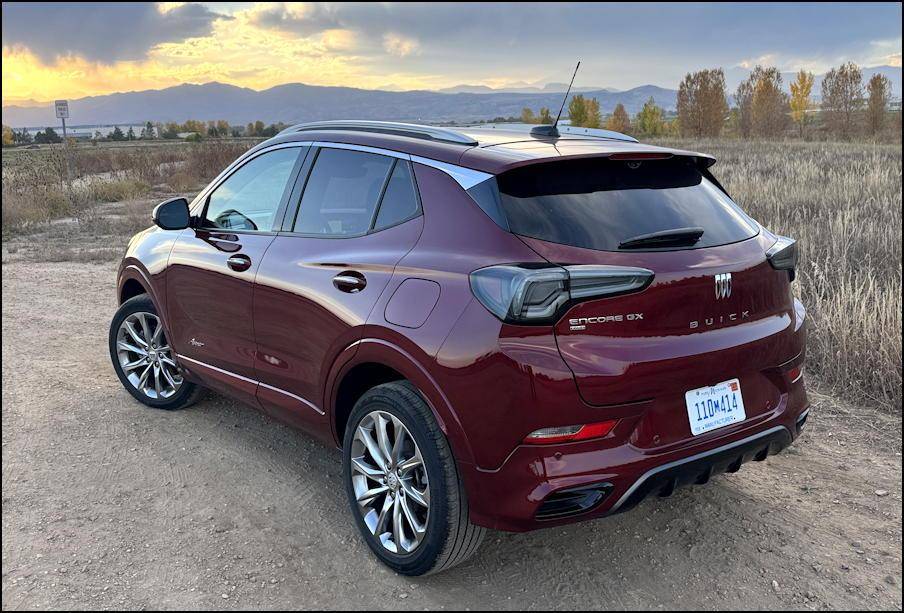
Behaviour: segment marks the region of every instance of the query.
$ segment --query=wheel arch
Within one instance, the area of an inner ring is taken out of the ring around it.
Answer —
[[[159,318],[163,324],[167,337],[171,338],[163,302],[148,274],[139,264],[133,262],[123,263],[118,276],[117,287],[117,304],[119,305],[136,296],[146,294],[152,302]]]
[[[354,404],[361,395],[373,386],[396,380],[406,380],[413,384],[426,402],[446,437],[457,461],[473,463],[473,455],[460,422],[451,404],[436,381],[416,358],[400,347],[384,339],[370,338],[357,341],[344,352],[345,358],[340,355],[326,385],[327,393],[324,405],[327,409],[334,438],[341,447],[345,426]]]

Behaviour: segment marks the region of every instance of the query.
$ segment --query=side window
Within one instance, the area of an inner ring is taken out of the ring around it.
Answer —
[[[217,187],[209,196],[204,221],[205,227],[239,230],[270,231],[274,229],[275,217],[296,161],[304,149],[299,147],[291,147],[271,151],[258,156],[242,166]]]
[[[397,224],[415,215],[419,209],[418,200],[411,174],[410,165],[406,162],[400,160],[396,164],[380,205],[374,229],[386,228]]]
[[[370,230],[374,214],[389,173],[393,166],[394,158],[365,152],[341,149],[321,148],[306,184],[293,230],[299,233],[332,236],[342,236],[362,234]]]

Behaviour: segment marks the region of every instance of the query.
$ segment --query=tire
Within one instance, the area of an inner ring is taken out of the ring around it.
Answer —
[[[109,332],[109,350],[114,369],[120,381],[128,392],[141,403],[152,408],[170,410],[186,408],[195,402],[201,394],[201,387],[182,378],[169,347],[153,302],[145,293],[125,301],[114,315]],[[132,331],[125,325],[127,321]]]
[[[380,385],[368,390],[356,403],[348,421],[343,444],[343,476],[354,521],[371,550],[382,563],[401,575],[418,576],[443,571],[465,561],[477,550],[485,535],[485,529],[470,523],[466,493],[462,485],[451,450],[430,409],[414,386],[405,380]],[[370,440],[379,446],[377,431],[380,418],[386,425],[387,438],[397,442],[400,429],[394,419],[402,425],[415,444],[414,455],[419,450],[420,464],[414,457],[405,460],[413,451],[407,443],[392,446],[393,454],[396,447],[403,447],[394,471],[373,473],[376,461],[365,441],[365,433],[373,434]],[[402,529],[402,537],[396,538],[395,525],[389,523],[384,531],[377,510],[393,514],[397,497],[400,501],[402,522],[409,530]],[[374,490],[382,488],[380,478],[387,483],[386,492],[375,497],[372,502],[357,502],[363,490],[365,499]],[[419,523],[424,529],[420,541],[409,549],[416,536],[414,526]],[[428,492],[426,512],[415,500]],[[412,511],[414,522],[409,520],[407,511]],[[397,474],[394,482],[387,474]],[[385,511],[388,503],[392,511]],[[366,471],[362,472],[362,460]]]

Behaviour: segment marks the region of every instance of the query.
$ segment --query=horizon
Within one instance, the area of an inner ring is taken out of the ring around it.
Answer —
[[[648,84],[674,90],[686,72],[721,65],[730,84],[756,64],[776,66],[783,72],[810,71],[818,74],[849,60],[863,67],[901,66],[901,3],[821,4],[817,21],[811,4],[748,4],[607,4],[578,5],[567,11],[562,5],[496,5],[472,5],[466,13],[450,4],[377,4],[193,3],[55,4],[4,2],[3,7],[3,106],[44,104],[51,101],[215,82],[261,91],[282,85],[299,84],[390,91],[436,91],[463,85],[501,90],[567,82],[575,61],[583,60],[575,88],[613,88],[624,91]],[[544,32],[536,32],[536,22],[543,22]]]

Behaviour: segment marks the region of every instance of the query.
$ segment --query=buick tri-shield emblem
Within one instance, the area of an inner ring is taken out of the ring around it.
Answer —
[[[725,299],[731,296],[732,290],[732,277],[731,273],[724,273],[715,275],[715,295],[717,299]]]

